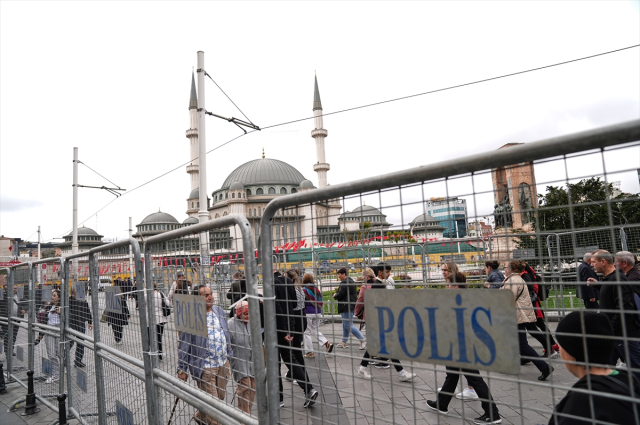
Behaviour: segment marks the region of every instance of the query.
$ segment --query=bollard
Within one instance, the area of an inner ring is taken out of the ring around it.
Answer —
[[[34,389],[33,378],[34,372],[30,370],[27,372],[28,380],[28,392],[26,396],[26,400],[25,411],[22,416],[32,415],[37,413],[41,410],[36,406],[36,398]]]
[[[58,424],[61,425],[67,425],[66,407],[65,403],[66,397],[66,393],[65,395],[64,393],[57,396],[58,404],[58,409],[59,417]]]
[[[4,375],[3,368],[3,363],[0,362],[0,394],[4,394],[7,393]]]

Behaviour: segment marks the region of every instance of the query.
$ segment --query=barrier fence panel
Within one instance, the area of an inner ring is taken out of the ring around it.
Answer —
[[[266,388],[262,344],[262,321],[255,265],[255,251],[252,233],[246,218],[235,215],[228,216],[150,237],[144,243],[145,288],[143,297],[146,303],[150,342],[148,359],[154,375],[156,407],[159,422],[189,423],[196,417],[205,420],[205,416],[227,423],[257,424],[261,416],[264,424],[267,416]],[[248,301],[248,324],[243,321],[246,316],[230,316],[230,306],[241,300]],[[143,317],[141,305],[138,314]]]
[[[33,350],[30,350],[28,334],[28,321],[30,316],[28,307],[29,299],[30,264],[22,264],[11,267],[6,292],[6,307],[9,319],[8,324],[4,333],[3,348],[7,363],[7,376],[20,382],[24,387],[27,383],[26,371],[33,370]]]
[[[548,320],[575,311],[583,312],[578,324],[593,324],[584,314],[593,312],[576,299],[575,291],[587,289],[586,281],[577,281],[578,256],[582,250],[607,249],[614,254],[637,244],[628,237],[640,224],[640,195],[623,193],[610,183],[623,179],[633,190],[636,170],[640,168],[640,120],[618,125],[544,141],[513,146],[479,155],[318,189],[306,183],[297,193],[273,199],[263,212],[259,233],[265,316],[276,318],[265,322],[269,411],[269,423],[452,423],[502,417],[503,423],[548,423],[554,408],[577,380],[558,354],[556,323]],[[619,376],[632,389],[597,393],[632,423],[638,423],[640,408],[632,390],[640,385],[631,376],[640,376],[640,330],[634,320],[637,311],[629,299],[638,283],[618,285],[594,281],[601,287],[600,311],[610,319],[616,333],[598,339],[611,346],[613,360],[629,360]],[[580,365],[606,367],[610,360],[577,350],[572,352]],[[608,277],[616,262],[600,252],[594,271]],[[586,417],[594,416],[595,383],[584,385]],[[584,329],[576,335],[580,341],[596,338],[594,329]],[[612,290],[625,297],[625,304],[611,303]],[[577,413],[557,412],[564,419]],[[609,423],[605,420],[589,419],[588,423]]]

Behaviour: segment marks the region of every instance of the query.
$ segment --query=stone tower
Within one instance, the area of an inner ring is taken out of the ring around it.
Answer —
[[[189,107],[190,127],[186,132],[186,136],[189,140],[190,146],[190,153],[189,159],[191,160],[190,164],[185,168],[190,178],[190,193],[187,202],[187,215],[190,217],[196,217],[199,209],[199,162],[198,158],[199,154],[198,123],[198,105],[196,88],[194,75],[192,71],[192,80]]]
[[[315,140],[316,144],[317,162],[314,166],[314,171],[316,171],[318,175],[318,182],[319,188],[327,187],[327,172],[330,168],[330,164],[326,163],[324,140],[328,136],[328,132],[323,127],[322,105],[320,98],[317,80],[317,75],[315,78],[314,95],[313,110],[315,126],[314,130],[312,130],[311,135]]]

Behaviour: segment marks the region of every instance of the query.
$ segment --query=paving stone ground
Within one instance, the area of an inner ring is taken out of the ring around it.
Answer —
[[[445,377],[445,367],[416,363],[403,365],[419,375],[411,382],[400,382],[394,368],[381,370],[369,367],[373,380],[358,378],[356,372],[364,351],[360,351],[356,340],[351,337],[349,349],[336,349],[332,355],[316,348],[316,358],[305,359],[311,382],[320,393],[316,405],[309,409],[303,409],[304,398],[302,390],[296,385],[284,380],[285,407],[281,409],[281,423],[286,424],[323,424],[358,425],[381,424],[466,424],[482,414],[479,401],[464,402],[454,398],[449,406],[450,416],[440,415],[426,408],[426,400],[433,400]],[[519,376],[482,372],[498,405],[504,424],[547,424],[553,407],[567,392],[556,387],[570,387],[576,380],[558,360],[550,360],[556,370],[545,384],[537,382],[538,370],[532,365],[522,366]],[[146,423],[143,382],[132,377],[119,367],[109,364],[105,371],[108,411],[116,400],[125,401],[136,416],[136,423]],[[57,419],[57,414],[39,402],[40,413],[26,417],[7,412],[13,401],[24,398],[26,390],[17,383],[8,383],[8,394],[0,394],[0,421],[2,425],[25,424],[49,424]],[[137,312],[132,308],[132,324],[125,328],[124,346],[115,345],[112,332],[105,324],[100,325],[104,343],[142,359],[139,332],[136,328]],[[94,365],[93,353],[87,349],[85,360],[88,379],[88,390],[86,394],[73,387],[76,404],[87,412],[95,411],[95,381],[91,378]],[[160,367],[168,373],[175,374],[177,334],[169,324],[165,332],[163,361],[159,362]],[[327,323],[320,326],[321,332],[330,340],[336,343],[341,340],[342,330],[340,323]],[[166,423],[175,398],[162,390],[159,409]],[[174,423],[188,423],[194,411],[180,402],[174,416]],[[38,383],[38,393],[55,393],[58,385]],[[226,403],[232,403],[235,387],[231,380],[227,387]],[[25,330],[19,330],[18,342],[27,340]],[[530,343],[538,352],[542,352],[540,345],[531,338]],[[44,351],[43,344],[37,348],[41,356]],[[117,423],[116,417],[110,417],[108,423]],[[19,407],[19,414],[25,410],[23,402]],[[4,354],[0,354],[0,361],[6,364]],[[88,417],[87,422],[94,423],[95,418]],[[551,323],[551,330],[555,329],[556,323]],[[287,371],[283,365],[282,375]],[[78,423],[74,418],[69,423]],[[76,376],[75,367],[72,376]]]

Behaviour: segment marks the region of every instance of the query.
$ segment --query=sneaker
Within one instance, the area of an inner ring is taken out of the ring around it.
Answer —
[[[388,363],[382,363],[378,362],[380,363],[375,363],[375,368],[382,369],[388,369],[392,366]]]
[[[281,408],[285,407],[285,405],[284,401],[282,401],[279,403],[279,407]]]
[[[498,414],[494,419],[491,419],[491,416],[485,413],[481,416],[475,419],[474,420],[474,424],[500,424],[502,421]]]
[[[53,383],[59,381],[59,377],[56,377],[52,376],[48,378],[47,378],[45,382],[47,384]]]
[[[426,403],[428,408],[429,408],[438,412],[442,414],[447,414],[449,413],[448,410],[442,410],[438,409],[436,401],[434,401],[428,400]]]
[[[304,408],[308,408],[314,404],[318,394],[317,390],[313,389],[308,393],[303,406]]]
[[[468,400],[477,399],[479,398],[475,390],[476,389],[466,388],[461,392],[456,394],[455,396],[457,399],[464,400]]]
[[[314,358],[315,356],[316,355],[312,352],[308,352],[303,355],[304,358]]]
[[[359,351],[360,350],[365,350],[366,348],[366,339],[364,339],[360,341]]]
[[[329,344],[325,346],[326,348],[326,352],[328,353],[332,353],[332,352],[334,348],[334,344],[330,343],[327,343]]]
[[[551,374],[554,370],[554,368],[550,365],[548,365],[547,370],[546,368],[538,378],[539,381],[545,381]]]
[[[348,348],[348,344],[345,342],[341,342],[337,344],[336,347],[340,348],[344,348],[344,349]]]
[[[75,361],[74,364],[74,366],[81,368],[84,368],[86,365],[80,361]]]
[[[399,380],[402,382],[408,382],[410,381],[417,376],[417,374],[409,372],[408,371],[403,369],[401,373],[400,371],[400,376]]]
[[[552,347],[551,347],[554,351],[559,352],[560,349],[558,344],[554,344],[556,345],[552,345]]]
[[[357,374],[357,376],[364,378],[371,378],[372,376],[368,370],[369,369],[358,369]]]
[[[615,368],[615,369],[626,370],[627,368],[627,366],[625,362],[619,361]]]
[[[372,356],[368,362],[371,365],[375,365],[377,362],[377,357],[373,356]]]
[[[298,381],[297,380],[293,380],[292,383],[293,385],[297,385],[298,383]]]
[[[293,381],[293,379],[290,374],[290,372],[286,372],[288,373],[283,377],[287,380],[291,382]]]

